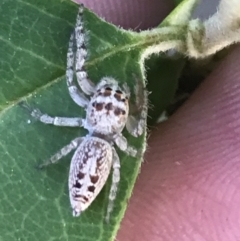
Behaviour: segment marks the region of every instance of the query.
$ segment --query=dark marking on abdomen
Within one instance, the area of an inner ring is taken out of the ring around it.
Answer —
[[[94,192],[95,188],[95,186],[89,186],[88,189],[89,190],[87,191]]]
[[[90,179],[93,184],[97,183],[97,182],[99,178],[99,176],[94,176],[90,175]]]

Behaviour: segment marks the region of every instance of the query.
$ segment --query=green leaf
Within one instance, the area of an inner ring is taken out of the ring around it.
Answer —
[[[178,80],[185,63],[185,59],[183,57],[173,58],[171,59],[164,54],[161,54],[161,56],[154,56],[150,58],[150,59],[146,61],[147,69],[147,74],[148,84],[147,86],[151,93],[149,96],[149,100],[148,123],[149,126],[153,126],[156,122],[162,113],[169,105],[173,100],[178,87]]]
[[[191,14],[196,5],[198,1],[194,0],[182,0],[182,1],[178,3],[178,5],[165,19],[160,25],[160,26],[169,25],[185,25],[188,23],[191,16]]]
[[[2,0],[0,7],[0,69],[1,73],[0,104],[0,188],[2,195],[0,202],[0,240],[15,240],[72,240],[90,241],[103,240],[113,240],[124,212],[142,161],[127,156],[118,150],[121,161],[121,178],[119,190],[109,225],[104,224],[104,218],[108,201],[108,196],[111,180],[109,180],[93,204],[78,218],[72,218],[68,196],[67,179],[71,154],[57,164],[48,167],[42,171],[35,170],[35,166],[49,157],[77,136],[84,136],[87,132],[81,128],[63,128],[46,125],[33,120],[23,109],[19,107],[18,102],[23,100],[49,114],[53,116],[64,116],[73,117],[86,115],[71,99],[66,88],[65,77],[66,53],[70,34],[73,29],[77,12],[77,6],[68,1],[46,0],[42,1],[28,0]],[[162,34],[161,27],[156,31],[146,31],[139,34],[128,31],[121,30],[101,20],[86,9],[84,15],[84,25],[87,32],[89,58],[86,64],[86,69],[92,81],[97,83],[102,76],[112,76],[122,83],[127,82],[132,90],[134,86],[133,74],[143,81],[144,77],[144,60],[142,53],[149,48],[155,45],[161,46],[162,42],[170,41],[179,43],[184,37],[184,30],[178,27],[168,34]],[[139,149],[143,149],[145,145],[145,136],[135,138],[123,131],[129,143]]]
[[[151,125],[155,124],[159,117],[162,113],[169,105],[174,99],[175,94],[178,87],[178,81],[181,75],[184,66],[186,61],[186,58],[178,53],[174,52],[171,57],[169,55],[161,53],[160,56],[153,56],[148,60],[146,62],[147,70],[148,88],[151,93],[149,97],[149,101],[150,105],[149,112],[148,124]],[[180,2],[177,7],[169,14],[159,26],[158,28],[163,28],[166,26],[178,26],[184,28],[187,26],[189,20],[192,12],[196,4],[196,0],[185,0]]]

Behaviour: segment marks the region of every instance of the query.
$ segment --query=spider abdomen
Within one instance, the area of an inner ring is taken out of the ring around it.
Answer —
[[[113,154],[111,145],[106,141],[100,138],[96,137],[86,137],[84,141],[80,145],[75,152],[71,162],[69,174],[69,191],[70,201],[72,208],[73,212],[73,216],[79,216],[81,212],[87,208],[92,202],[99,193],[106,182],[110,172],[112,165],[112,158]]]

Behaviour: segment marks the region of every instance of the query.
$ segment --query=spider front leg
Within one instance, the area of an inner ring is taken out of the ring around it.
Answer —
[[[113,209],[114,203],[115,198],[116,200],[117,189],[118,191],[118,186],[120,179],[120,162],[119,157],[115,149],[113,148],[112,147],[113,155],[113,162],[112,166],[113,166],[112,178],[112,182],[109,195],[109,199],[106,216],[105,219],[108,224],[110,216],[110,215]]]
[[[83,119],[81,118],[77,118],[59,117],[52,117],[47,114],[42,113],[39,109],[34,109],[25,103],[20,103],[20,107],[21,106],[28,111],[31,115],[31,116],[45,124],[51,124],[57,126],[75,127],[79,127],[83,125],[82,124]]]
[[[136,97],[135,105],[131,105],[130,108],[130,114],[128,117],[126,125],[126,129],[127,129],[129,133],[135,137],[142,135],[142,134],[146,128],[146,123],[148,107],[148,93],[144,86],[143,82],[139,80],[136,80],[135,91],[135,99]]]
[[[138,152],[134,147],[130,146],[128,146],[128,143],[126,138],[121,134],[118,134],[114,137],[114,141],[115,143],[119,148],[121,150],[127,154],[131,156],[136,157],[138,156]]]
[[[82,107],[86,108],[89,102],[89,101],[84,94],[80,92],[74,82],[73,78],[74,72],[73,67],[74,69],[74,56],[73,47],[74,33],[72,33],[70,37],[69,44],[69,46],[67,54],[67,61],[66,76],[66,80],[69,93],[74,102],[78,105]]]
[[[78,137],[73,140],[67,145],[62,148],[56,153],[52,156],[46,161],[39,165],[38,168],[40,168],[40,169],[51,164],[57,163],[58,161],[68,154],[73,150],[77,148],[81,143],[83,141],[84,137]]]
[[[80,5],[79,10],[76,21],[75,30],[76,50],[76,58],[75,65],[77,80],[79,85],[85,94],[89,95],[93,94],[95,91],[95,87],[93,83],[88,79],[87,73],[84,69],[84,64],[87,56],[87,52],[84,41],[85,41],[84,36],[83,22],[82,19],[83,7],[84,6]]]

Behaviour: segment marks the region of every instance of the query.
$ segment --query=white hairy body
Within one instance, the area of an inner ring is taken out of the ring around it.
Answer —
[[[74,102],[86,110],[86,119],[80,118],[52,117],[47,114],[43,114],[40,110],[31,108],[25,104],[21,104],[30,111],[32,116],[46,124],[52,124],[58,126],[82,127],[88,130],[89,134],[84,137],[78,137],[73,140],[40,166],[43,167],[56,162],[73,150],[76,149],[71,162],[69,174],[69,197],[74,216],[79,216],[92,202],[100,192],[107,180],[112,167],[112,183],[109,196],[109,202],[106,217],[107,221],[110,216],[116,196],[119,180],[120,182],[120,161],[117,153],[113,145],[116,145],[128,155],[135,157],[138,155],[138,151],[134,148],[128,145],[126,138],[121,134],[125,126],[130,133],[136,137],[141,135],[145,129],[147,113],[147,94],[141,81],[136,81],[135,93],[136,101],[134,106],[135,116],[130,114],[129,105],[130,91],[126,85],[120,86],[114,78],[110,77],[103,77],[96,86],[87,78],[87,73],[84,69],[84,65],[87,54],[85,47],[82,20],[82,13],[83,9],[81,5],[78,14],[74,33],[70,36],[69,47],[67,57],[67,64],[66,77],[69,93]],[[81,88],[82,92],[78,88],[73,79],[74,74],[76,75],[78,84]],[[76,45],[74,50],[74,40]],[[86,98],[88,94],[91,98]],[[139,154],[143,154],[140,149]]]
[[[77,149],[72,159],[69,175],[69,183],[70,201],[75,215],[77,215],[88,207],[99,193],[106,182],[110,172],[112,165],[112,159],[113,154],[111,145],[103,139],[95,137],[86,137]],[[104,175],[101,174],[104,173]]]

